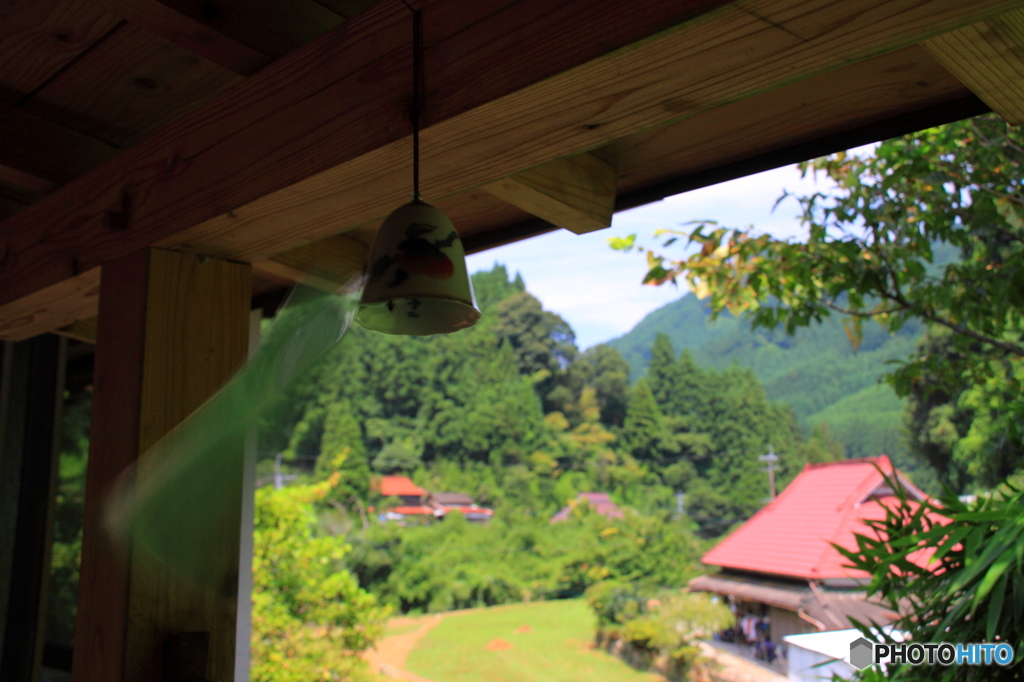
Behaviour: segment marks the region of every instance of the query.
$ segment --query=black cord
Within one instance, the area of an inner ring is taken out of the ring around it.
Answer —
[[[413,8],[407,0],[400,0],[405,7],[413,14],[413,100],[410,114],[413,130],[413,201],[418,202],[422,200],[419,189],[419,136],[421,109],[421,94],[423,78],[422,73],[422,22],[421,11]]]
[[[413,30],[414,34],[413,47],[414,51],[413,58],[413,101],[412,108],[413,142],[413,201],[421,201],[419,175],[419,136],[421,109],[422,71],[422,18],[420,10],[413,10]]]

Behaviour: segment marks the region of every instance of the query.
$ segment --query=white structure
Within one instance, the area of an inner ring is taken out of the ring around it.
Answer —
[[[850,644],[862,635],[856,628],[823,632],[789,635],[782,638],[787,647],[788,679],[792,682],[818,682],[824,680],[832,680],[834,674],[843,679],[851,679],[856,670],[849,662]]]
[[[857,669],[849,663],[850,644],[864,635],[857,628],[813,633],[788,635],[783,638],[787,648],[788,678],[789,682],[812,682],[831,681],[835,675],[842,679],[852,679]],[[897,642],[904,641],[905,633],[885,627],[884,631]]]

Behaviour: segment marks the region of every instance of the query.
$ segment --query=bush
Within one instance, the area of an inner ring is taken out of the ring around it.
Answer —
[[[588,601],[598,617],[597,643],[619,655],[634,667],[646,670],[653,668],[671,680],[684,680],[693,667],[700,664],[698,641],[731,624],[733,617],[729,609],[715,598],[703,594],[675,593],[645,593],[637,584],[608,581],[592,586],[587,592]]]
[[[313,679],[331,681],[369,679],[369,670],[357,654],[371,646],[379,636],[389,611],[378,606],[374,597],[360,588],[355,578],[343,568],[341,561],[350,547],[338,537],[314,537],[314,502],[325,497],[336,486],[339,476],[318,484],[277,489],[263,488],[256,492],[256,518],[254,538],[252,636],[252,679],[258,682],[306,682]]]

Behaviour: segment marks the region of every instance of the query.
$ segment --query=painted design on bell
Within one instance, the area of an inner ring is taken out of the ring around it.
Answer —
[[[454,266],[451,259],[441,250],[452,246],[458,237],[454,230],[445,239],[430,241],[423,236],[435,230],[436,226],[423,223],[413,223],[406,228],[406,238],[397,245],[397,255],[386,254],[377,259],[371,269],[371,279],[378,279],[383,277],[392,265],[397,265],[392,281],[387,284],[388,288],[398,286],[405,282],[411,274],[424,274],[435,279],[448,279],[454,275]]]

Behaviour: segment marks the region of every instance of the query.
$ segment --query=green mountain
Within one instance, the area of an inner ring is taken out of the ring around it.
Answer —
[[[862,343],[855,352],[838,317],[788,336],[783,330],[751,329],[747,321],[725,314],[711,322],[709,306],[690,293],[677,300],[649,314],[629,333],[607,344],[620,351],[630,365],[634,380],[643,374],[647,366],[654,338],[660,332],[668,335],[678,353],[687,348],[696,362],[702,366],[724,368],[734,364],[751,369],[772,401],[789,403],[806,431],[819,423],[825,423],[845,446],[848,456],[869,456],[885,452],[903,461],[906,451],[901,434],[902,401],[879,378],[891,368],[891,362],[908,357],[925,328],[915,321],[894,335],[875,323],[865,323]]]

